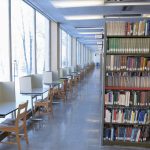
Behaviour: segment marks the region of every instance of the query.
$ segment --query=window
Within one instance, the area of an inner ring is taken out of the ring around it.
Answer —
[[[81,43],[80,50],[80,62],[83,67],[83,45]]]
[[[12,8],[11,7],[12,13],[11,11],[12,17],[12,59],[13,77],[17,77],[13,79],[18,79],[16,78],[24,75],[30,74],[35,72],[35,58],[34,35],[34,11],[32,8],[22,1],[18,0],[13,0],[11,4]]]
[[[9,53],[9,20],[8,1],[6,0],[2,0],[0,3],[0,21],[1,19],[0,28],[0,81],[9,81],[10,79],[10,65],[8,64],[10,64],[9,60],[10,62]]]
[[[80,65],[80,44],[78,40],[77,43],[77,64]]]
[[[67,33],[65,31],[61,30],[61,56],[62,64],[62,68],[65,67],[69,66],[68,65],[67,56]]]
[[[67,58],[69,68],[71,65],[71,57],[72,57],[71,53],[72,49],[71,51],[72,43],[71,37],[68,33],[68,39],[67,52]]]
[[[43,73],[43,71],[49,71],[50,69],[49,65],[50,65],[49,47],[49,20],[42,15],[40,13],[36,12],[36,52],[37,68],[37,73]]]

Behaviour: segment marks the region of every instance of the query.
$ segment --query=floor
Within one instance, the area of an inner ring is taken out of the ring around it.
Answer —
[[[21,140],[22,150],[79,150],[124,150],[135,149],[134,147],[130,148],[115,146],[101,146],[100,139],[100,133],[102,132],[100,129],[101,123],[100,119],[101,115],[100,111],[101,101],[101,93],[99,88],[101,84],[100,77],[100,70],[95,68],[94,72],[89,74],[78,86],[74,88],[74,91],[66,103],[60,102],[54,104],[54,117],[49,115],[39,116],[44,119],[41,121],[29,121],[28,133],[29,139],[29,145],[27,145],[23,139]],[[8,145],[0,144],[0,150],[17,150],[17,145]],[[135,148],[140,150],[144,150],[144,148]]]

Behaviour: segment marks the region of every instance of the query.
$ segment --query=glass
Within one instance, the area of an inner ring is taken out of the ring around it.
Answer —
[[[77,64],[80,65],[80,44],[78,40],[77,43]]]
[[[35,71],[35,64],[34,59],[35,61],[34,55],[35,51],[34,42],[34,11],[32,8],[22,1],[18,0],[13,0],[11,4],[12,4],[11,7],[12,13],[11,11],[12,17],[12,59],[13,77],[18,77],[34,73]]]
[[[1,19],[0,28],[0,81],[9,81],[10,79],[10,62],[9,53],[10,55],[9,50],[9,20],[8,1],[6,0],[2,0],[0,3],[0,21]]]
[[[69,66],[68,65],[67,54],[67,33],[65,31],[61,30],[61,53],[62,57],[61,55],[62,59],[62,68],[65,67]]]
[[[67,50],[68,58],[67,56],[68,61],[68,65],[70,68],[71,64],[71,60],[72,62],[71,56],[72,58],[71,53],[72,55],[71,50],[72,42],[71,37],[68,33],[68,46]]]
[[[49,20],[42,15],[40,13],[36,12],[36,52],[37,68],[37,73],[43,73],[43,71],[49,71],[50,69],[50,65],[49,67],[50,62],[49,49]]]

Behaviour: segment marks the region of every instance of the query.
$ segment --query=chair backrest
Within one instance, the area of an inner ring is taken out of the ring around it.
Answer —
[[[53,88],[50,88],[48,92],[48,99],[52,105],[53,100],[54,92]]]
[[[25,119],[26,120],[27,111],[28,101],[24,102],[26,103],[20,104],[19,104],[17,116],[16,121],[17,126],[19,121],[20,120],[24,120]]]
[[[69,81],[65,80],[64,79],[63,88],[66,93],[67,89],[67,82]]]
[[[68,87],[71,91],[72,87],[72,79],[69,79],[68,82]]]

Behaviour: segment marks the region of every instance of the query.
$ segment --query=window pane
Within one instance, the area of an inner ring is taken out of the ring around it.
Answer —
[[[47,71],[50,70],[49,66],[50,62],[49,49],[49,23],[48,19],[44,17],[44,16],[37,12],[36,13],[36,43],[37,49],[36,47],[37,52],[36,50],[37,58],[37,73],[43,73],[43,71]]]
[[[77,51],[76,55],[77,59],[77,64],[79,64],[79,42],[77,40]]]
[[[8,5],[8,1],[6,0],[2,0],[0,3],[0,21],[1,19],[0,28],[0,81],[9,81],[10,79],[10,71],[9,67],[10,69],[9,60],[9,20]]]
[[[68,66],[71,66],[71,45],[72,47],[71,43],[72,45],[71,41],[71,37],[72,36],[68,35],[68,49],[67,47],[68,52],[67,50],[68,56]]]
[[[62,67],[67,67],[68,66],[67,55],[67,33],[62,30],[62,35],[61,33],[62,36],[61,37],[62,41],[61,39],[62,43],[61,45],[62,57]]]
[[[35,67],[34,56],[35,51],[34,44],[34,11],[32,8],[22,1],[18,0],[13,0],[12,3],[12,57],[13,71],[13,75],[15,74],[16,77],[18,77],[29,74],[34,73],[35,70],[34,65]]]

